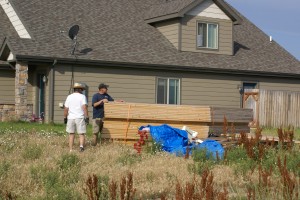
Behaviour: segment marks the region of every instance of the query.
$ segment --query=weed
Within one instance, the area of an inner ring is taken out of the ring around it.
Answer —
[[[151,172],[147,172],[146,175],[146,180],[151,183],[155,180],[155,176],[153,172],[149,171]]]
[[[100,199],[100,195],[102,195],[101,185],[100,188],[98,182],[98,178],[94,173],[93,175],[89,175],[87,181],[86,179],[85,186],[87,186],[83,188],[84,192],[87,196],[88,200],[98,200]],[[107,194],[106,192],[106,194],[105,197]]]
[[[80,161],[79,157],[75,154],[64,154],[64,156],[63,154],[61,158],[57,163],[58,165],[61,170],[68,170],[72,168],[73,167],[80,167]]]
[[[40,184],[43,182],[43,178],[45,175],[46,173],[47,175],[47,168],[43,167],[45,166],[39,165],[38,166],[34,166],[36,167],[32,166],[30,168],[30,176],[34,181],[35,183]]]
[[[0,190],[0,200],[3,200],[1,199],[6,200],[16,200],[17,198],[17,196],[13,194],[12,193],[7,191],[3,192]]]
[[[128,165],[130,166],[136,163],[137,162],[141,161],[141,157],[140,156],[136,154],[132,154],[129,152],[123,152],[125,153],[121,154],[117,160],[117,163],[119,163],[123,165],[124,166]]]
[[[117,200],[117,191],[118,187],[116,182],[112,180],[110,184],[109,183],[109,187],[110,199],[113,200]]]
[[[147,142],[147,144],[145,148],[145,152],[150,154],[153,155],[157,154],[158,152],[162,152],[162,145],[159,143],[152,140],[149,142]]]
[[[289,173],[288,168],[287,170],[287,165],[286,156],[284,159],[283,164],[282,161],[279,156],[278,158],[278,163],[277,165],[279,169],[281,175],[281,179],[283,184],[283,197],[286,199],[293,199],[297,196],[298,198],[299,193],[298,189],[299,185],[298,185],[296,177]]]
[[[41,157],[42,153],[42,148],[40,146],[36,145],[31,144],[33,145],[26,146],[22,155],[22,157],[26,160],[32,160],[39,159]]]
[[[61,186],[60,181],[60,175],[58,171],[54,170],[51,170],[47,172],[43,175],[43,183],[45,187],[48,191],[54,188],[59,188]]]
[[[129,172],[126,176],[122,177],[120,185],[119,196],[117,191],[118,187],[118,184],[114,181],[110,181],[112,182],[108,183],[108,179],[102,179],[98,177],[94,174],[89,176],[85,183],[85,187],[83,188],[84,192],[89,200],[103,200],[110,199],[114,200],[118,199],[123,200],[133,200],[135,195],[136,190],[133,186],[133,174]]]
[[[4,161],[0,163],[0,180],[4,178],[7,174],[10,168],[11,168],[11,164],[9,162],[5,161]]]
[[[223,191],[219,191],[218,189],[215,189],[214,180],[213,182],[214,178],[213,173],[208,170],[204,170],[201,176],[201,180],[200,182],[195,179],[191,182],[187,182],[184,187],[180,185],[182,184],[178,181],[175,188],[176,192],[176,200],[199,200],[203,199],[210,200],[215,199],[226,200],[228,199],[228,195],[227,184],[223,184]]]
[[[65,185],[64,185],[59,173],[57,170],[51,170],[45,173],[43,177],[43,181],[46,192],[46,197],[45,195],[44,199],[49,199],[68,200],[79,199],[78,197],[79,195],[77,194]]]

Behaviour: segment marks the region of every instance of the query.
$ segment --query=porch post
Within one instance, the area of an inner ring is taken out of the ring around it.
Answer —
[[[27,95],[28,75],[28,64],[23,62],[18,62],[17,61],[15,69],[16,67],[15,76],[16,74],[15,81],[15,107],[16,119],[19,120],[26,120],[31,116],[27,116],[28,112],[27,109]]]

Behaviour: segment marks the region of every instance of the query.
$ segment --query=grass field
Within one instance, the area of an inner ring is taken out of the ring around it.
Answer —
[[[187,159],[147,148],[139,156],[132,146],[126,146],[114,144],[105,144],[95,147],[90,146],[91,135],[87,134],[87,143],[85,153],[75,152],[69,153],[67,140],[68,138],[63,125],[48,125],[32,123],[0,123],[0,199],[103,199],[234,199],[299,199],[300,185],[300,160],[299,147],[282,144],[278,146],[263,146],[259,142],[247,140],[240,141],[240,145],[229,149],[224,160],[214,160],[206,157],[206,152],[196,150],[191,157]],[[133,176],[133,184],[130,189],[131,172]],[[77,136],[75,145],[79,146]],[[96,191],[100,192],[97,198]],[[96,178],[92,178],[93,173]]]

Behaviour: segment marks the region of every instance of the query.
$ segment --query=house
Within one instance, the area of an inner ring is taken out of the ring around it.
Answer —
[[[223,0],[92,0],[86,1],[74,0],[54,1],[42,0],[38,1],[28,0],[0,0],[0,87],[2,95],[0,97],[0,113],[2,120],[12,117],[23,120],[34,114],[44,113],[46,122],[62,122],[63,116],[62,107],[67,95],[71,92],[71,87],[74,82],[84,82],[88,88],[86,94],[90,103],[99,83],[104,82],[110,85],[109,93],[116,99],[122,99],[128,102],[182,104],[187,105],[207,105],[227,107],[241,107],[243,89],[257,88],[290,91],[300,91],[300,62],[263,32],[236,10]],[[76,40],[78,44],[73,55],[70,53],[74,42],[68,36],[68,29],[74,25],[79,25],[80,29]]]

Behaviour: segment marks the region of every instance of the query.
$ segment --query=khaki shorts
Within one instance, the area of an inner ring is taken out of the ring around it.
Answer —
[[[86,124],[84,118],[79,118],[81,119],[68,119],[66,130],[66,132],[71,133],[75,133],[75,131],[79,134],[85,134],[86,132]]]
[[[101,118],[97,118],[92,120],[93,133],[96,134],[97,134],[102,131],[103,125],[103,119]]]

